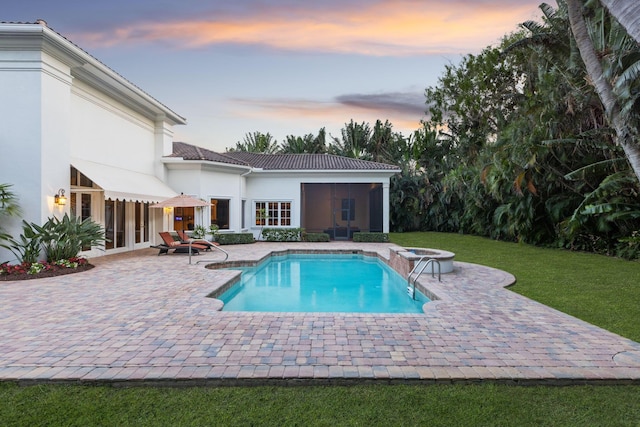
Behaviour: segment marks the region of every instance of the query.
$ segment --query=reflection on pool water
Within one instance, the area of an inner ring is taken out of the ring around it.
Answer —
[[[306,312],[347,312],[370,313],[422,313],[422,305],[430,300],[417,291],[415,301],[407,293],[407,282],[398,273],[376,258],[355,254],[290,254],[282,256],[275,256],[255,267],[233,268],[243,270],[242,279],[219,297],[225,304],[222,311]]]

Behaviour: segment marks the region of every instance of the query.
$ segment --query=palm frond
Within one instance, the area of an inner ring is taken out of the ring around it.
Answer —
[[[614,87],[617,93],[621,93],[621,92],[629,94],[631,85],[636,82],[640,79],[640,60],[637,61],[625,69],[625,70],[618,78],[616,82]]]
[[[617,158],[613,159],[609,159],[593,163],[590,164],[575,170],[563,176],[565,179],[572,180],[581,179],[583,174],[591,172],[602,171],[605,167],[614,165],[619,164],[624,164],[627,162],[626,158]],[[615,179],[616,176],[620,174],[629,175],[627,170],[611,175],[603,180],[603,182],[610,178]]]

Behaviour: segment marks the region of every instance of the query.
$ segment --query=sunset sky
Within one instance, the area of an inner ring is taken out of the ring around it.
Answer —
[[[377,119],[390,121],[396,130],[408,136],[419,124],[425,113],[424,88],[436,84],[446,64],[457,64],[465,54],[477,53],[484,47],[497,44],[502,36],[518,29],[518,24],[528,20],[540,20],[539,0],[319,0],[312,2],[292,0],[180,0],[113,0],[101,2],[82,0],[25,0],[6,2],[0,10],[0,22],[32,22],[42,18],[51,27],[186,119],[189,124],[175,127],[175,139],[219,151],[232,147],[248,133],[258,131],[271,134],[280,142],[288,135],[316,134],[324,126],[330,135],[339,137],[341,128],[351,120],[374,124]]]

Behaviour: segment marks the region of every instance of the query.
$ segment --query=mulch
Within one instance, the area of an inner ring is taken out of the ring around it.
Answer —
[[[0,274],[0,281],[15,281],[28,280],[52,277],[83,272],[94,268],[94,265],[90,264],[86,264],[75,268],[62,268],[54,270],[43,271],[37,274],[28,274],[24,273],[20,274],[12,274],[8,275],[4,274]]]

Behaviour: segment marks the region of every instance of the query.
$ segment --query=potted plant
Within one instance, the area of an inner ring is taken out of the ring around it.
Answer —
[[[208,232],[211,236],[210,241],[214,242],[215,241],[217,240],[218,230],[219,232],[219,226],[216,224],[212,223],[209,227]]]
[[[192,234],[192,238],[197,239],[204,239],[207,233],[207,229],[202,225],[196,225],[193,230],[191,236]]]

